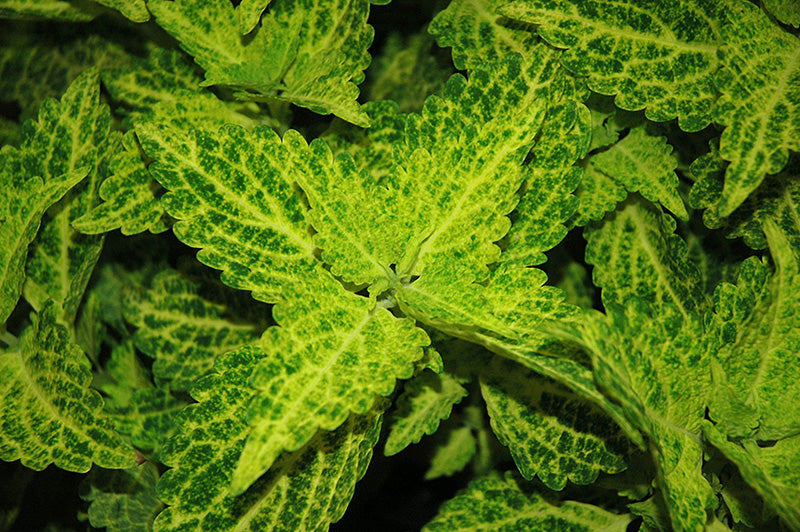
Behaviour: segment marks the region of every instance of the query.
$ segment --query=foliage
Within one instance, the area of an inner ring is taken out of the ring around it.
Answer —
[[[0,0],[0,181],[0,411],[0,457],[5,484],[0,491],[0,530],[104,528],[110,531],[531,530],[799,530],[800,347],[800,10],[789,0],[453,0],[436,3],[410,0]],[[57,475],[69,475],[47,507],[31,508]]]

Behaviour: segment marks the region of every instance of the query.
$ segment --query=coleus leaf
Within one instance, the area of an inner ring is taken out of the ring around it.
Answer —
[[[81,498],[90,503],[87,513],[90,525],[99,528],[105,527],[110,532],[152,532],[154,519],[164,506],[158,498],[156,492],[156,484],[159,478],[158,466],[151,462],[147,462],[126,470],[112,470],[94,469],[84,481],[81,488]]]
[[[717,51],[721,39],[722,3],[712,0],[684,0],[680,2],[646,2],[642,0],[628,0],[606,10],[598,1],[573,3],[568,0],[517,0],[500,8],[499,14],[537,26],[537,33],[553,46],[566,49],[560,63],[578,76],[586,76],[589,87],[599,94],[616,95],[615,102],[621,109],[634,110],[646,109],[647,118],[656,121],[666,121],[677,117],[681,128],[687,131],[699,131],[709,124],[716,93],[715,76],[719,66]]]
[[[628,514],[616,514],[594,505],[569,500],[561,501],[553,500],[509,474],[504,478],[486,477],[475,480],[464,490],[442,506],[437,516],[423,528],[423,532],[451,531],[482,531],[527,530],[534,532],[557,530],[589,531],[602,530],[623,532],[633,518]]]
[[[211,371],[217,356],[256,340],[260,324],[249,322],[246,310],[247,302],[212,282],[202,283],[198,280],[174,270],[165,269],[156,275],[147,290],[126,298],[124,314],[127,321],[138,328],[133,338],[135,345],[145,354],[155,359],[153,366],[153,375],[158,381],[167,382],[170,389],[176,391],[188,391],[195,379]]]
[[[40,315],[32,314],[32,324],[23,333],[18,346],[12,346],[0,354],[0,370],[4,376],[0,398],[0,407],[6,414],[0,424],[0,458],[5,461],[21,460],[24,466],[40,471],[52,463],[61,468],[76,472],[87,472],[93,463],[105,468],[129,468],[135,463],[135,451],[125,444],[114,430],[112,420],[103,413],[103,400],[97,392],[89,388],[91,377],[88,360],[80,348],[71,341],[67,329],[56,322],[58,310],[52,303],[44,307]]]
[[[265,357],[253,374],[250,384],[260,391],[247,410],[251,431],[232,480],[231,489],[233,493],[241,493],[270,467],[282,451],[295,451],[304,445],[319,429],[334,430],[352,413],[365,414],[372,406],[376,396],[387,396],[393,391],[396,379],[411,377],[415,363],[423,356],[421,347],[430,343],[427,335],[407,318],[397,318],[381,305],[374,305],[367,299],[343,290],[339,293],[317,293],[316,298],[310,294],[305,301],[282,306],[274,318],[283,326],[268,329],[258,344],[242,348],[264,353]]]
[[[777,441],[773,446],[760,447],[754,439],[745,439],[740,442],[731,441],[719,427],[715,427],[711,422],[705,421],[703,428],[706,438],[737,466],[743,478],[764,498],[765,504],[772,508],[794,529],[800,528],[800,514],[796,502],[800,492],[800,476],[795,465],[800,458],[800,434]]]
[[[537,475],[549,489],[560,490],[564,488],[568,480],[578,484],[588,484],[594,482],[601,471],[613,474],[625,469],[626,440],[620,431],[600,409],[571,393],[568,389],[523,369],[510,361],[495,356],[490,365],[481,372],[481,392],[486,403],[493,429],[502,443],[508,446],[522,476],[529,480]]]
[[[429,467],[425,474],[425,480],[451,476],[465,469],[473,459],[477,451],[476,438],[471,427],[467,426],[459,426],[449,430],[445,429],[436,432],[438,436],[442,432],[445,440],[436,447]]]
[[[52,209],[44,219],[38,235],[32,246],[26,265],[25,299],[38,310],[51,298],[63,308],[65,321],[72,322],[102,247],[102,237],[82,235],[73,230],[70,224],[96,204],[99,184],[108,174],[108,159],[118,146],[119,136],[110,134],[110,109],[99,101],[99,77],[96,69],[90,69],[79,76],[70,86],[62,98],[60,106],[44,105],[38,121],[32,124],[30,141],[22,145],[20,152],[25,170],[48,180],[86,165],[89,169],[87,178],[62,198],[56,208]]]
[[[800,393],[796,385],[800,372],[800,363],[796,355],[800,340],[798,318],[800,302],[800,274],[796,249],[791,246],[775,224],[770,222],[765,227],[776,269],[772,275],[768,264],[753,257],[746,260],[741,266],[737,285],[721,284],[715,294],[717,326],[722,342],[712,367],[716,393],[710,404],[710,416],[727,435],[738,438],[749,437],[765,440],[776,440],[800,433]]]
[[[85,234],[99,234],[118,229],[125,235],[137,234],[148,230],[153,233],[159,233],[169,229],[169,221],[157,195],[160,188],[147,169],[143,160],[141,150],[133,132],[128,132],[123,136],[121,149],[110,162],[110,174],[100,185],[98,193],[103,202],[70,223],[74,229]]]
[[[140,23],[146,22],[150,19],[150,14],[145,4],[145,0],[95,0],[100,4],[110,8],[118,10],[124,16],[133,22]]]
[[[217,361],[216,372],[201,378],[191,393],[198,403],[188,406],[179,417],[177,434],[166,445],[163,455],[166,465],[171,466],[158,483],[158,495],[169,507],[159,514],[154,527],[157,532],[198,529],[214,532],[240,529],[247,525],[262,530],[295,530],[322,531],[341,517],[353,493],[355,483],[363,476],[379,434],[381,417],[377,411],[351,416],[335,433],[320,432],[299,451],[283,455],[265,476],[236,498],[227,490],[249,430],[246,420],[248,405],[254,393],[248,381],[264,353],[257,350],[246,349],[226,354]]]
[[[722,68],[717,83],[722,94],[714,109],[714,119],[726,126],[720,139],[720,155],[730,162],[725,174],[725,181],[719,206],[720,215],[726,216],[732,213],[762,181],[765,175],[777,173],[786,165],[789,150],[800,151],[800,39],[772,23],[764,12],[748,2],[731,2],[726,11],[729,22],[723,29]]]
[[[780,21],[795,27],[800,27],[800,7],[791,0],[764,0],[764,7]]]
[[[446,419],[450,416],[453,406],[458,403],[467,395],[467,391],[455,376],[445,372],[437,374],[427,370],[407,382],[402,393],[397,400],[384,450],[385,456],[392,456],[402,451],[410,444],[419,442],[424,435],[434,433],[442,420]]]
[[[242,0],[237,7],[235,11],[240,33],[246,34],[252,31],[258,24],[261,18],[263,12],[272,0]]]
[[[232,4],[226,0],[203,1],[195,0],[151,0],[148,5],[158,24],[178,39],[183,47],[206,72],[205,85],[222,85],[245,91],[242,95],[258,98],[277,97],[323,114],[331,113],[356,124],[364,126],[369,124],[357,103],[358,85],[363,79],[363,70],[370,64],[367,50],[372,40],[374,30],[366,23],[370,4],[364,0],[327,0],[321,3],[304,0],[288,0],[276,4],[263,19],[261,27],[245,39],[240,33]]]
[[[16,19],[52,19],[68,21],[88,21],[95,17],[100,10],[96,7],[87,2],[70,2],[62,0],[0,0],[0,17]]]

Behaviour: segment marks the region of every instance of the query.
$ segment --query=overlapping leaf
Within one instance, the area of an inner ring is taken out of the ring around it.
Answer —
[[[331,113],[361,126],[369,125],[356,100],[358,93],[357,84],[363,80],[363,71],[369,64],[368,48],[372,41],[373,29],[366,23],[370,4],[364,0],[328,0],[321,2],[306,0],[286,0],[275,5],[263,19],[260,28],[245,37],[240,34],[233,5],[226,0],[201,1],[197,0],[151,0],[148,5],[158,24],[178,39],[183,47],[206,72],[205,84],[230,86],[247,92],[241,94],[261,98],[276,97],[323,114]]]
[[[329,286],[335,282],[330,275],[318,268],[305,211],[286,173],[291,167],[298,136],[294,134],[284,142],[271,130],[257,127],[251,134],[239,127],[227,126],[218,131],[196,129],[185,132],[144,124],[137,126],[137,133],[146,153],[157,161],[148,169],[168,191],[161,199],[167,213],[178,220],[173,227],[175,234],[188,245],[202,248],[197,258],[206,265],[223,270],[222,281],[235,288],[253,291],[254,298],[271,303],[284,299],[287,293],[298,292],[309,277],[318,279]]]
[[[800,494],[800,474],[795,466],[800,458],[800,436],[795,436],[777,441],[773,446],[761,447],[752,439],[746,439],[738,443],[729,440],[721,430],[707,421],[704,425],[704,433],[711,443],[723,452],[725,456],[737,465],[743,478],[764,498],[765,503],[779,514],[793,530],[800,528],[800,513],[796,502]]]
[[[714,119],[727,126],[720,139],[720,155],[730,162],[725,174],[725,182],[719,206],[720,215],[726,216],[732,213],[762,181],[765,175],[778,173],[786,165],[789,150],[800,151],[800,38],[785,31],[771,22],[767,15],[756,6],[746,2],[731,2],[727,9],[728,24],[723,29],[723,39],[727,45],[722,49],[724,67],[717,82],[722,94],[714,109]]]
[[[159,496],[169,507],[158,516],[154,527],[157,532],[198,529],[214,532],[251,528],[267,531],[297,530],[322,531],[341,517],[353,493],[354,485],[364,474],[380,429],[380,415],[374,411],[362,416],[352,416],[334,433],[318,433],[302,450],[282,456],[268,474],[240,496],[233,498],[228,488],[249,430],[246,421],[248,404],[254,393],[248,381],[264,352],[252,349],[228,353],[217,361],[217,373],[201,378],[192,393],[199,403],[188,407],[180,416],[178,432],[164,450],[164,462],[173,468],[164,474],[158,484]]]
[[[85,2],[78,3],[61,0],[0,0],[0,18],[29,19],[52,19],[68,21],[87,21],[95,17],[99,11],[97,7]]]
[[[601,229],[588,228],[585,233],[587,240],[586,261],[595,266],[593,273],[594,284],[603,289],[603,301],[623,303],[634,296],[646,301],[653,302],[657,308],[666,304],[672,305],[684,315],[707,308],[709,302],[699,289],[699,276],[696,269],[687,259],[686,245],[681,238],[673,233],[676,225],[675,220],[639,199],[633,198],[606,219]]]
[[[114,430],[112,420],[103,413],[103,401],[97,392],[89,388],[91,377],[88,360],[78,346],[72,343],[65,327],[56,323],[57,309],[51,304],[44,308],[40,316],[33,315],[33,324],[23,333],[18,346],[12,346],[0,354],[0,371],[4,376],[0,388],[0,408],[5,413],[0,424],[0,458],[5,461],[21,460],[24,466],[40,471],[51,464],[70,471],[87,472],[93,463],[105,468],[127,468],[134,464],[135,454],[132,448],[128,447]]]
[[[796,385],[800,376],[800,361],[797,356],[800,339],[800,297],[800,275],[796,248],[792,247],[774,223],[769,223],[766,228],[772,255],[776,264],[776,272],[771,275],[767,264],[755,258],[748,259],[741,266],[737,286],[722,284],[715,294],[719,333],[724,343],[717,352],[713,375],[717,392],[710,406],[710,416],[726,434],[735,437],[752,437],[762,440],[776,440],[800,433],[800,391]]]
[[[579,502],[553,500],[508,474],[504,479],[489,477],[475,480],[462,492],[442,506],[437,516],[423,528],[423,532],[487,531],[524,530],[534,532],[542,532],[556,530],[592,531],[601,530],[612,532],[625,530],[632,519],[630,514],[615,514],[597,506]]]
[[[371,408],[377,396],[387,396],[393,391],[396,379],[411,377],[415,363],[423,356],[421,347],[430,343],[427,335],[407,318],[397,318],[382,306],[376,305],[366,298],[342,290],[338,293],[322,293],[282,307],[275,317],[281,326],[268,329],[258,344],[242,348],[246,352],[253,350],[265,353],[265,357],[253,374],[250,384],[260,392],[253,400],[247,413],[251,431],[233,478],[231,489],[234,493],[240,493],[272,466],[282,451],[295,451],[307,443],[319,429],[334,430],[352,413],[364,414]]]
[[[101,237],[79,235],[69,224],[96,204],[98,183],[107,175],[108,159],[119,141],[118,135],[109,135],[110,119],[108,107],[99,102],[99,80],[97,71],[93,69],[82,73],[70,86],[58,104],[50,100],[43,105],[37,122],[32,123],[29,139],[23,142],[19,152],[22,168],[31,175],[40,175],[48,182],[79,168],[89,168],[88,177],[61,199],[57,206],[50,210],[32,247],[26,265],[25,297],[34,308],[40,309],[51,297],[63,307],[67,321],[72,321],[102,246]]]
[[[791,0],[765,0],[764,5],[766,9],[782,22],[796,27],[800,27],[800,6]]]
[[[126,299],[125,320],[139,328],[134,336],[134,342],[141,351],[154,359],[153,374],[156,379],[169,382],[170,389],[177,391],[188,391],[195,379],[211,371],[217,356],[256,340],[259,327],[265,317],[259,322],[248,322],[247,301],[211,282],[202,284],[197,280],[173,270],[166,269],[157,274],[149,288],[138,296],[130,296]],[[260,308],[262,313],[266,314],[266,308]]]
[[[595,480],[601,471],[614,474],[622,471],[626,466],[624,456],[626,445],[625,438],[609,418],[595,406],[579,398],[560,385],[537,376],[512,362],[496,357],[481,375],[481,389],[494,430],[501,442],[508,446],[523,477],[530,480],[537,475],[547,487],[556,490],[563,490],[568,480],[580,484],[588,484]]]
[[[258,24],[261,18],[263,12],[272,0],[241,0],[235,11],[240,33],[246,34],[253,30]]]
[[[408,382],[397,401],[397,407],[393,414],[391,426],[384,449],[385,455],[389,456],[399,453],[410,444],[419,442],[422,437],[437,430],[441,421],[449,417],[453,407],[468,393],[456,377],[448,373],[437,374],[429,371],[425,371]]]
[[[99,528],[106,527],[108,532],[141,532],[152,531],[153,521],[163,507],[156,493],[156,486],[159,476],[158,467],[153,463],[148,462],[129,469],[109,471],[95,468],[84,482],[81,497],[90,503],[87,514],[91,526]]]
[[[161,188],[150,174],[145,165],[140,148],[133,133],[129,132],[122,139],[122,150],[115,155],[110,164],[111,175],[101,183],[98,193],[103,202],[72,222],[72,227],[81,233],[90,234],[98,234],[120,229],[124,235],[136,234],[148,230],[153,233],[159,233],[169,229],[169,222],[157,195]]]
[[[145,0],[95,0],[100,4],[119,11],[127,18],[134,22],[140,23],[148,21],[150,17],[150,14],[145,4]]]
[[[604,3],[594,0],[577,3],[567,0],[517,0],[500,8],[500,14],[537,26],[537,32],[551,45],[566,49],[561,61],[568,70],[580,76],[587,76],[588,87],[601,94],[616,95],[615,103],[625,110],[639,110],[645,107],[647,117],[655,121],[666,121],[677,117],[681,128],[687,131],[699,131],[709,124],[716,93],[715,76],[719,66],[717,51],[721,38],[723,3],[712,0],[683,0],[678,2],[629,0],[615,4],[614,9],[607,9]]]

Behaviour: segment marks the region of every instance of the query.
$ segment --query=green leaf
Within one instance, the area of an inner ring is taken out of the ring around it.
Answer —
[[[52,42],[43,34],[34,39],[27,32],[19,31],[11,34],[0,50],[0,91],[3,95],[3,99],[17,102],[21,108],[20,121],[36,117],[40,106],[47,98],[59,98],[75,78],[88,68],[95,65],[101,71],[115,64],[127,61],[121,48],[110,41],[95,35],[75,37]],[[7,24],[6,29],[11,29]]]
[[[706,509],[712,507],[715,501],[712,489],[702,472],[703,450],[699,434],[711,388],[709,365],[716,345],[713,339],[705,333],[702,321],[693,313],[684,314],[669,303],[653,308],[635,296],[628,300],[625,308],[607,302],[609,316],[584,320],[586,345],[591,353],[596,379],[610,399],[618,403],[632,423],[645,435],[656,460],[659,480],[663,488],[673,527],[678,530],[705,530]]]
[[[143,155],[133,132],[127,132],[122,139],[123,149],[114,156],[110,163],[110,176],[106,178],[100,186],[98,193],[103,202],[75,220],[71,224],[74,229],[85,234],[99,234],[118,229],[125,235],[137,234],[148,230],[153,233],[159,233],[169,229],[169,221],[157,195],[160,187],[150,174],[142,157]]]
[[[124,312],[126,321],[139,328],[133,337],[137,348],[154,359],[153,374],[157,380],[169,382],[169,388],[175,391],[187,391],[195,380],[210,371],[219,355],[238,348],[257,339],[259,323],[249,322],[246,310],[248,301],[232,291],[211,282],[201,283],[197,280],[173,270],[165,269],[155,276],[150,287],[144,292],[127,298]],[[260,312],[265,314],[267,309],[260,306]]]
[[[779,20],[784,23],[796,27],[794,28],[800,27],[800,6],[791,0],[764,0],[764,7]]]
[[[14,309],[21,294],[25,278],[24,267],[28,254],[28,247],[35,237],[45,211],[54,204],[72,187],[84,178],[88,170],[84,168],[45,183],[38,177],[29,177],[20,183],[19,177],[6,170],[13,165],[8,161],[17,155],[12,151],[7,149],[0,152],[0,182],[6,195],[0,203],[0,220],[4,224],[0,248],[0,321],[5,321]]]
[[[688,214],[678,191],[678,177],[675,172],[678,165],[677,159],[672,153],[672,148],[665,137],[650,135],[644,125],[632,129],[625,138],[614,144],[608,149],[590,157],[589,162],[593,168],[625,186],[629,192],[638,192],[653,203],[660,203],[682,220],[688,220]]]
[[[549,489],[562,490],[569,480],[577,484],[589,484],[595,481],[601,471],[613,474],[625,469],[626,440],[619,430],[601,410],[576,396],[563,387],[522,368],[510,361],[495,357],[490,365],[481,372],[481,391],[486,402],[493,429],[501,442],[508,447],[523,477],[531,480],[536,474]]]
[[[746,439],[736,443],[728,440],[722,431],[707,421],[703,425],[704,434],[713,445],[722,451],[725,456],[737,465],[742,476],[764,499],[765,503],[776,511],[781,518],[793,529],[800,529],[800,511],[796,502],[800,496],[800,476],[795,466],[800,458],[800,436],[795,436],[777,441],[773,446],[761,447],[753,439]]]
[[[130,469],[109,471],[95,468],[84,482],[82,488],[81,498],[89,502],[88,519],[92,527],[100,528],[105,527],[108,532],[152,532],[154,519],[164,506],[157,497],[156,486],[159,476],[158,468],[155,464],[148,462]]]
[[[286,0],[275,5],[263,19],[261,27],[245,38],[240,33],[232,4],[226,0],[149,0],[148,5],[158,24],[179,40],[182,46],[206,72],[205,85],[222,85],[246,91],[240,95],[258,98],[279,98],[323,114],[332,113],[350,122],[363,126],[369,125],[356,100],[358,93],[357,84],[363,80],[363,72],[370,60],[367,50],[372,40],[374,30],[366,23],[370,4],[362,0],[328,0],[321,2],[306,0]]]
[[[156,532],[203,529],[212,532],[240,530],[249,526],[262,531],[322,531],[341,517],[352,496],[355,483],[363,476],[379,434],[381,417],[375,410],[363,416],[350,416],[340,428],[333,433],[319,432],[298,452],[283,455],[269,472],[241,495],[233,498],[228,488],[247,434],[247,406],[254,393],[248,381],[264,352],[253,349],[245,349],[223,355],[217,362],[217,372],[200,379],[191,394],[200,402],[187,407],[179,417],[177,433],[165,447],[163,457],[166,465],[173,467],[163,475],[158,485],[159,496],[169,507],[158,516],[155,525]]]
[[[624,532],[633,517],[628,514],[618,515],[593,505],[574,501],[559,501],[544,493],[539,493],[509,474],[504,479],[490,477],[473,480],[468,487],[441,507],[438,515],[423,528],[423,532],[490,531],[523,530],[534,532],[547,532],[555,530]]]
[[[431,53],[433,38],[423,31],[404,38],[398,33],[390,34],[379,55],[374,59],[367,72],[368,82],[368,92],[370,100],[391,100],[397,103],[402,112],[415,112],[420,110],[428,96],[439,91],[444,85],[452,70],[438,61],[436,56]],[[376,125],[371,121],[370,129]],[[415,83],[408,83],[413,79]]]
[[[537,25],[537,32],[552,46],[566,49],[560,63],[577,76],[587,76],[588,87],[599,94],[616,95],[615,102],[620,108],[633,111],[646,108],[646,116],[653,121],[666,121],[677,117],[681,128],[686,131],[699,131],[709,124],[716,95],[715,75],[719,67],[717,48],[723,40],[720,31],[723,20],[723,3],[712,0],[683,0],[679,2],[634,0],[627,0],[608,10],[603,2],[596,0],[574,3],[569,0],[518,0],[504,6],[498,11],[509,18]]]
[[[712,368],[717,394],[710,404],[710,417],[717,422],[719,428],[734,437],[755,437],[761,440],[774,440],[800,433],[800,391],[796,385],[800,376],[800,364],[797,353],[800,342],[800,275],[796,248],[792,247],[773,223],[766,226],[771,252],[776,265],[776,272],[772,275],[766,262],[751,257],[741,265],[738,283],[734,286],[725,284],[718,287],[715,298],[719,335],[724,343],[718,351]]]
[[[580,227],[589,224],[589,222],[601,220],[607,213],[614,210],[618,203],[622,202],[629,195],[624,186],[615,179],[604,173],[595,167],[592,162],[593,158],[589,157],[583,172],[580,186],[575,194],[579,200],[579,206],[575,215],[571,222],[575,226]]]
[[[429,467],[425,475],[425,480],[429,480],[451,476],[463,470],[471,462],[477,451],[476,440],[472,427],[467,426],[459,426],[450,430],[443,429],[445,438],[442,444],[436,447]]]
[[[497,9],[503,2],[499,0],[452,0],[445,9],[439,12],[430,23],[428,31],[436,37],[440,47],[452,47],[453,62],[458,70],[472,70],[482,63],[498,61],[511,52],[522,54],[537,53],[539,40],[534,32],[534,26],[510,23],[499,16]]]
[[[281,326],[268,329],[257,344],[244,347],[245,352],[253,350],[266,354],[252,376],[251,385],[259,391],[247,411],[251,431],[236,470],[231,487],[232,493],[241,493],[268,469],[282,451],[295,451],[307,443],[319,429],[334,430],[352,413],[364,414],[372,407],[377,396],[387,396],[392,393],[397,378],[411,378],[415,362],[422,357],[422,347],[429,344],[428,336],[408,318],[396,318],[386,309],[364,298],[342,290],[338,293],[320,294],[319,301],[311,298],[283,306],[280,315],[275,316]]]
[[[66,323],[72,322],[102,247],[102,237],[77,234],[69,224],[97,204],[97,187],[108,172],[108,160],[118,146],[119,136],[109,134],[110,116],[108,107],[99,101],[99,79],[96,69],[90,69],[79,76],[66,91],[59,104],[49,101],[43,105],[37,122],[31,124],[29,140],[23,143],[20,150],[25,170],[35,175],[41,175],[47,181],[65,173],[73,172],[79,167],[89,167],[89,176],[62,198],[56,206],[50,209],[32,246],[26,265],[25,299],[36,309],[40,309],[51,298],[61,305]]]
[[[140,450],[150,452],[157,458],[164,442],[174,431],[176,414],[186,405],[186,401],[171,394],[167,389],[150,387],[145,389],[138,389],[134,391],[125,406],[109,409],[110,415],[114,418],[117,429],[120,433],[129,436],[132,444]]]
[[[146,57],[130,57],[130,64],[112,65],[102,71],[101,75],[103,83],[113,99],[137,108],[149,109],[157,104],[175,100],[178,93],[189,90],[196,90],[202,81],[202,77],[186,55],[179,51],[150,45],[147,49]]]
[[[147,22],[150,18],[150,14],[145,4],[145,0],[95,0],[100,4],[119,11],[127,18],[134,22],[139,23]]]
[[[249,33],[259,24],[262,14],[272,0],[242,0],[237,7],[235,11],[240,33],[245,34]]]
[[[453,406],[461,401],[467,394],[467,390],[462,387],[457,378],[448,373],[436,374],[428,370],[408,381],[397,401],[397,405],[392,417],[392,422],[383,453],[388,457],[397,454],[413,443],[417,443],[425,435],[433,434],[439,426],[440,422],[450,416]]]
[[[83,1],[43,0],[0,0],[0,18],[23,19],[51,19],[67,21],[87,21],[93,19],[99,12],[98,8],[89,2]]]
[[[714,119],[726,126],[720,140],[720,155],[730,162],[725,175],[725,182],[719,207],[720,215],[726,216],[732,213],[762,181],[765,175],[778,173],[786,164],[789,150],[800,151],[800,38],[785,31],[771,22],[767,15],[756,6],[746,2],[732,2],[726,10],[729,23],[723,28],[723,67],[717,82],[722,94],[714,109]]]
[[[137,133],[146,154],[156,160],[148,169],[168,191],[161,199],[166,212],[177,220],[173,227],[175,235],[187,245],[204,248],[198,253],[198,260],[211,267],[223,270],[222,281],[235,288],[253,291],[254,298],[271,304],[283,299],[286,293],[297,292],[309,281],[304,277],[326,280],[329,286],[335,286],[332,276],[318,269],[314,243],[308,229],[305,210],[285,173],[287,167],[303,154],[304,141],[295,132],[282,141],[272,130],[261,127],[248,133],[240,127],[228,126],[214,132],[197,128],[186,132],[140,123]]]
[[[685,242],[674,233],[676,225],[674,219],[649,205],[640,199],[633,198],[608,217],[601,226],[584,230],[587,240],[586,261],[594,266],[593,277],[595,285],[603,289],[602,294],[604,303],[623,303],[633,296],[652,303],[658,308],[666,304],[672,305],[685,315],[704,309],[709,305],[700,288],[700,278],[696,269],[688,260]]]
[[[93,463],[106,468],[128,468],[135,463],[135,454],[114,431],[112,420],[102,413],[103,401],[98,393],[89,388],[91,377],[88,360],[78,346],[71,342],[66,328],[56,323],[57,308],[51,304],[44,308],[40,316],[32,315],[32,324],[22,335],[19,345],[0,354],[0,371],[4,376],[0,389],[0,410],[6,413],[0,425],[0,458],[5,461],[21,460],[24,466],[40,471],[52,463],[61,468],[76,472],[87,472]]]

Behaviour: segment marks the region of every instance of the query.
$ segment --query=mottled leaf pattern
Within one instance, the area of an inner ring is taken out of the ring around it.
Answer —
[[[427,335],[409,320],[396,318],[382,306],[375,306],[367,299],[342,290],[341,294],[325,294],[325,307],[312,299],[285,306],[277,320],[282,326],[268,329],[259,343],[242,348],[243,353],[254,351],[264,353],[265,357],[254,372],[251,380],[252,386],[260,392],[250,405],[248,416],[251,432],[235,472],[231,489],[235,493],[240,493],[267,470],[282,451],[295,451],[304,445],[319,429],[334,430],[352,413],[364,414],[373,406],[376,396],[387,396],[393,391],[396,379],[411,377],[416,361],[422,357],[421,347],[430,343]]]
[[[68,21],[85,21],[90,20],[96,16],[98,10],[84,4],[75,5],[75,3],[62,0],[0,0],[0,17],[18,19],[52,19]]]
[[[600,472],[617,473],[625,469],[625,440],[612,421],[602,411],[549,380],[543,379],[511,362],[497,357],[481,374],[481,389],[494,430],[501,442],[508,446],[523,477],[531,480],[536,474],[549,489],[562,490],[569,480],[578,484],[592,483]]]
[[[410,444],[419,442],[424,435],[431,434],[436,431],[441,421],[449,417],[453,407],[468,393],[456,377],[448,373],[437,374],[429,371],[424,371],[406,384],[397,402],[397,406],[392,416],[392,421],[384,449],[384,454],[390,456],[399,453]]]
[[[119,11],[127,18],[134,22],[140,23],[148,21],[150,17],[150,14],[145,4],[145,0],[95,0],[100,4]]]
[[[361,416],[352,416],[335,432],[318,434],[298,452],[282,455],[268,474],[238,497],[233,497],[228,489],[247,435],[247,406],[254,392],[247,382],[263,353],[250,349],[226,354],[217,361],[217,372],[200,379],[191,394],[199,403],[186,408],[180,416],[177,433],[164,448],[164,461],[170,468],[158,483],[158,495],[169,507],[158,516],[154,529],[158,532],[204,529],[211,532],[241,530],[276,531],[293,530],[322,531],[341,517],[353,493],[354,485],[364,474],[379,433],[381,416],[373,411]]]
[[[715,0],[652,1],[640,0],[626,0],[615,4],[613,9],[607,9],[604,2],[593,0],[576,3],[569,0],[518,0],[501,7],[500,14],[538,26],[537,31],[550,45],[566,50],[560,62],[576,75],[587,76],[588,87],[601,94],[616,95],[615,102],[622,109],[633,110],[645,109],[648,118],[655,121],[666,121],[677,117],[681,128],[687,131],[697,131],[709,124],[716,93],[715,76],[718,67],[717,48],[722,39],[720,31],[722,3]]]
[[[776,440],[800,433],[800,391],[796,385],[800,375],[800,361],[797,356],[800,324],[800,279],[797,250],[791,247],[774,223],[766,227],[772,255],[776,265],[776,271],[772,275],[767,264],[753,257],[746,260],[741,266],[737,285],[721,284],[715,294],[719,333],[724,343],[717,352],[713,369],[716,393],[710,405],[710,416],[728,435],[735,437],[753,437],[763,440]]]
[[[765,0],[764,3],[766,9],[782,22],[796,27],[800,27],[800,6],[791,0]]]
[[[129,132],[122,138],[123,149],[115,155],[110,164],[111,175],[104,180],[99,189],[98,193],[103,202],[72,222],[71,226],[77,231],[87,234],[99,234],[118,229],[125,235],[137,234],[148,230],[153,233],[163,232],[169,228],[169,220],[164,211],[158,196],[160,188],[147,169],[143,160],[141,151],[133,133]]]
[[[97,528],[106,527],[107,532],[151,532],[156,515],[164,508],[156,493],[156,484],[159,478],[158,468],[155,464],[148,462],[126,470],[110,470],[93,469],[89,476],[84,482],[81,497],[89,502],[88,517],[92,526]]]
[[[771,23],[767,15],[756,6],[745,2],[731,2],[726,11],[730,22],[723,28],[723,39],[726,44],[722,49],[724,67],[717,82],[722,94],[714,110],[714,119],[726,126],[720,139],[720,155],[730,162],[725,174],[725,182],[719,209],[722,216],[732,213],[761,182],[765,175],[779,172],[786,164],[789,150],[800,151],[800,38],[787,32]]]
[[[91,378],[88,359],[78,346],[71,342],[66,328],[56,322],[57,309],[51,304],[44,308],[41,315],[32,317],[33,323],[23,334],[18,345],[0,353],[0,371],[4,376],[0,389],[0,409],[6,413],[0,423],[0,458],[5,461],[21,460],[24,466],[40,471],[51,464],[70,471],[87,472],[93,463],[105,468],[128,468],[134,464],[135,451],[127,446],[114,430],[112,420],[102,413],[103,401],[97,392],[89,388]]]
[[[261,18],[263,12],[272,0],[242,0],[236,8],[236,15],[239,27],[239,31],[243,34],[247,34],[257,26]]]
[[[542,532],[555,530],[623,532],[633,517],[625,514],[619,516],[600,507],[573,501],[553,501],[508,474],[505,478],[483,478],[475,480],[462,492],[442,506],[437,516],[423,528],[424,532],[489,531],[524,530],[534,532]]]
[[[228,293],[211,282],[204,283],[173,270],[164,270],[155,277],[147,290],[127,298],[124,314],[127,321],[138,328],[133,338],[136,346],[144,353],[154,359],[153,372],[155,378],[169,383],[171,389],[177,391],[188,391],[195,379],[209,372],[218,356],[256,340],[259,323],[248,323],[244,309],[247,301]]]

